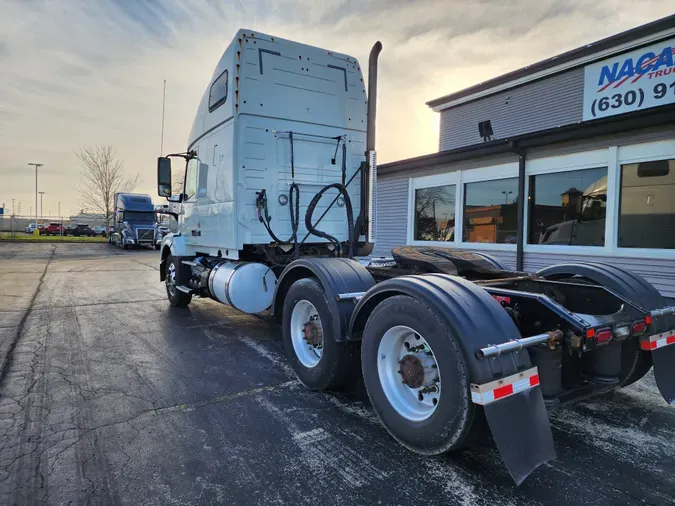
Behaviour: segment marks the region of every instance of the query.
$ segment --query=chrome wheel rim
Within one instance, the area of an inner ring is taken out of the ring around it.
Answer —
[[[420,334],[409,327],[401,325],[393,327],[386,331],[381,340],[378,347],[378,376],[384,393],[393,409],[401,416],[412,421],[422,421],[431,417],[436,410],[440,401],[441,391],[441,379],[435,355],[428,342]]]
[[[324,341],[323,340],[323,326],[317,310],[313,304],[306,300],[299,300],[293,308],[291,316],[290,327],[291,339],[295,354],[302,365],[308,368],[312,368],[316,366],[321,359]]]
[[[175,290],[176,292],[175,283],[176,275],[175,266],[172,262],[168,268],[166,279],[166,287],[171,297],[175,296]]]

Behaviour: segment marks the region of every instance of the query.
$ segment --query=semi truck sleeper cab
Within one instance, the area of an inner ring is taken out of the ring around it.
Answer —
[[[642,378],[653,366],[658,387],[669,404],[675,402],[675,321],[674,312],[655,288],[635,274],[610,265],[575,263],[553,266],[537,273],[513,272],[486,254],[441,248],[401,246],[385,259],[368,259],[375,237],[374,214],[376,174],[375,138],[378,43],[370,51],[367,94],[360,63],[350,56],[247,30],[239,30],[221,58],[201,99],[185,151],[158,159],[158,194],[169,199],[169,210],[178,221],[177,232],[166,234],[161,243],[160,277],[172,306],[186,306],[195,297],[208,297],[250,314],[270,309],[281,324],[285,352],[298,380],[315,391],[340,387],[362,374],[373,408],[390,435],[411,450],[429,456],[461,448],[478,436],[481,420],[486,419],[507,468],[518,485],[537,466],[556,457],[547,410],[575,400],[626,386]],[[171,160],[187,164],[183,192],[173,196],[171,185]]]

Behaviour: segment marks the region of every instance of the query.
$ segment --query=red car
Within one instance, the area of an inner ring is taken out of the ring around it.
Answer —
[[[46,226],[40,226],[39,229],[41,235],[61,235],[61,234],[65,235],[66,233],[65,227],[64,227],[58,223],[51,223]]]

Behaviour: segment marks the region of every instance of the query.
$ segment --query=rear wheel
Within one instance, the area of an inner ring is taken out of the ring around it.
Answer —
[[[367,321],[362,342],[362,362],[364,382],[373,407],[384,426],[393,437],[410,450],[427,455],[440,454],[463,446],[479,431],[478,411],[470,398],[468,373],[455,337],[450,330],[430,308],[414,298],[402,295],[388,298],[376,307]]]
[[[333,389],[347,385],[359,376],[360,372],[358,350],[358,343],[337,342],[333,327],[334,318],[338,315],[333,315],[327,296],[321,284],[315,278],[306,278],[297,281],[291,286],[285,297],[282,317],[283,343],[286,356],[297,377],[304,385],[313,390]]]
[[[165,281],[167,296],[171,306],[178,307],[185,307],[192,301],[192,295],[181,291],[177,287],[176,276],[179,266],[179,260],[171,255],[168,255],[166,262],[166,272]]]

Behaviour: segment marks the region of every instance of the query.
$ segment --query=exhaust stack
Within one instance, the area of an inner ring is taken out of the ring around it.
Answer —
[[[371,49],[369,57],[367,118],[366,149],[365,153],[366,161],[361,172],[361,212],[356,225],[357,235],[363,232],[366,236],[366,241],[356,253],[360,256],[367,256],[373,251],[375,239],[375,225],[374,221],[375,211],[374,203],[375,195],[376,171],[375,141],[376,127],[377,84],[378,72],[378,58],[383,46],[378,40]]]
[[[378,58],[382,48],[382,43],[379,41],[375,43],[370,52],[369,59],[368,82],[368,95],[367,118],[367,130],[366,149],[367,153],[371,151],[375,150],[376,119],[377,97],[378,63]]]

